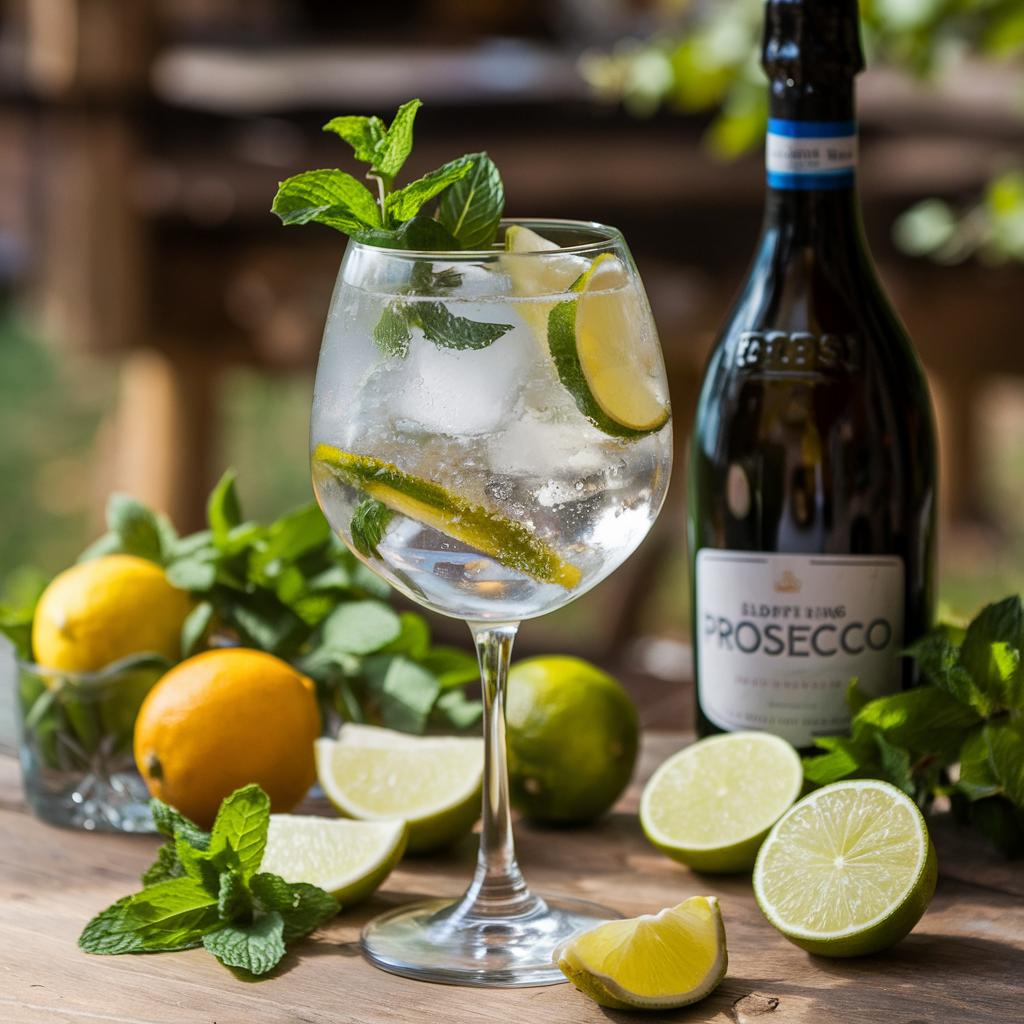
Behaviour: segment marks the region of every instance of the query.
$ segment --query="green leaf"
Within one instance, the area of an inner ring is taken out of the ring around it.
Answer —
[[[863,769],[872,763],[873,755],[877,753],[877,747],[873,751],[871,741],[857,740],[839,736],[835,737],[820,737],[814,741],[817,746],[829,752],[821,755],[802,758],[805,778],[816,785],[823,786],[853,776],[861,774]]]
[[[117,536],[121,552],[141,557],[159,564],[163,564],[161,534],[155,514],[140,502],[129,495],[114,493],[109,496],[106,512],[106,520],[109,531]]]
[[[404,304],[396,300],[385,307],[378,322],[373,329],[372,334],[374,342],[386,358],[394,357],[405,358],[408,354],[411,337]]]
[[[994,710],[993,703],[974,682],[966,669],[959,663],[960,645],[953,640],[947,627],[940,627],[908,647],[904,653],[916,658],[925,678],[935,686],[950,694],[958,700],[972,707],[982,716],[986,716]]]
[[[0,602],[0,629],[14,644],[19,657],[28,661],[32,660],[31,634],[35,608],[50,579],[38,569],[25,566],[12,571],[5,577],[3,598]]]
[[[420,301],[409,307],[409,321],[422,329],[426,338],[437,346],[461,350],[478,350],[487,347],[510,330],[513,325],[478,322],[454,315],[445,305],[439,302],[424,302]]]
[[[197,850],[186,842],[183,838],[179,837],[175,842],[175,852],[179,863],[188,879],[199,885],[215,900],[219,900],[220,884],[220,874],[225,865],[226,857],[222,856],[218,857],[218,853],[223,854],[223,848],[206,851]]]
[[[430,712],[440,692],[440,684],[428,670],[401,656],[396,656],[392,660],[384,677],[381,693],[380,710],[385,723],[391,728],[410,733],[422,733],[424,729]]]
[[[234,594],[232,603],[222,609],[222,613],[242,634],[247,645],[254,646],[271,653],[288,655],[308,634],[308,629],[299,617],[278,599],[272,591],[262,588],[253,588],[251,592]]]
[[[1024,814],[1007,799],[1001,796],[993,796],[970,804],[969,821],[980,831],[1009,859],[1024,856]]]
[[[214,614],[214,607],[208,600],[199,604],[190,612],[182,626],[180,644],[182,658],[188,658],[194,653]]]
[[[160,833],[173,839],[180,837],[195,849],[202,850],[208,850],[211,839],[211,834],[204,831],[188,819],[155,797],[149,801],[156,828]]]
[[[912,776],[911,759],[909,751],[890,742],[882,731],[875,731],[874,738],[879,751],[881,767],[890,782],[909,795],[914,796],[915,788]]]
[[[465,730],[474,725],[482,718],[483,710],[483,704],[479,701],[469,701],[461,689],[455,688],[442,693],[433,706],[442,713],[454,729]]]
[[[1024,735],[1016,724],[1010,721],[1004,721],[986,723],[985,732],[989,753],[989,760],[993,773],[1000,783],[1004,795],[1019,808],[1024,809]]]
[[[401,622],[398,615],[385,603],[374,600],[348,602],[341,605],[326,619],[323,625],[324,644],[337,652],[361,655],[371,654],[396,638],[401,633]]]
[[[142,951],[144,943],[140,933],[125,926],[125,909],[133,897],[126,896],[93,918],[85,927],[78,940],[79,947],[91,954],[114,955]]]
[[[478,682],[480,678],[478,661],[476,657],[457,648],[445,646],[435,646],[420,660],[422,665],[436,677],[443,689]]]
[[[245,970],[255,975],[265,974],[276,966],[284,955],[283,922],[281,915],[275,912],[271,912],[258,918],[246,926],[226,925],[204,936],[202,945],[224,965]]]
[[[76,563],[88,561],[111,554],[122,553],[121,540],[116,533],[108,531],[87,547],[77,558]]]
[[[413,126],[418,109],[423,105],[419,99],[413,99],[401,106],[387,131],[385,139],[376,148],[372,171],[376,171],[387,178],[393,180],[401,169],[413,146]]]
[[[394,514],[388,506],[377,499],[367,498],[358,505],[354,511],[350,524],[353,547],[367,557],[381,558],[378,547]]]
[[[441,196],[438,212],[438,220],[459,242],[462,249],[487,249],[493,243],[504,207],[505,198],[502,181],[497,168],[484,152],[469,155],[472,165],[471,171],[448,187]]]
[[[281,182],[271,210],[287,225],[304,224],[314,220],[349,234],[356,234],[363,230],[382,227],[381,213],[373,194],[361,183],[347,173],[332,169],[323,169],[303,173]]]
[[[292,562],[326,544],[331,538],[331,529],[321,510],[314,500],[281,516],[265,530],[265,545],[253,561],[263,570],[269,572],[271,563],[279,560],[284,563]]]
[[[191,878],[178,878],[149,886],[131,897],[124,906],[123,929],[137,932],[142,940],[142,948],[146,950],[166,950],[193,947],[204,933],[218,924],[217,895],[212,895],[199,883]]]
[[[400,612],[401,634],[381,649],[381,653],[398,654],[403,654],[415,661],[420,662],[429,654],[431,637],[430,628],[423,616],[411,611]]]
[[[230,531],[242,523],[243,519],[236,487],[237,472],[230,468],[222,476],[209,496],[207,504],[207,519],[213,535],[213,539],[218,547],[225,543]]]
[[[159,848],[157,852],[157,860],[142,874],[141,879],[143,886],[149,886],[162,882],[185,876],[186,872],[177,855],[176,843],[172,840]]]
[[[373,164],[376,159],[378,150],[384,142],[388,132],[379,117],[353,116],[343,116],[334,118],[323,127],[323,131],[331,131],[336,133],[352,146],[355,158],[360,161]]]
[[[400,221],[405,221],[415,216],[423,204],[469,173],[472,168],[472,161],[466,156],[448,163],[387,196],[385,209],[388,216]]]
[[[974,683],[989,699],[994,707],[1008,707],[1015,700],[1017,687],[1014,681],[1020,651],[1024,648],[1024,613],[1019,596],[1015,595],[1000,602],[986,606],[970,624],[959,652],[959,665],[967,671]]]
[[[438,221],[428,216],[418,215],[406,221],[395,235],[395,240],[401,248],[413,251],[443,252],[458,251],[461,247],[457,239]]]
[[[268,872],[262,872],[252,877],[250,884],[251,891],[265,909],[279,913],[284,921],[283,940],[288,941],[308,934],[337,914],[342,909],[336,898],[316,886],[306,883],[288,883],[278,876]]]
[[[265,850],[270,812],[270,798],[258,785],[252,784],[235,791],[222,802],[217,814],[211,836],[210,852],[213,853],[224,847],[234,851],[241,876],[246,881],[257,871]]]
[[[974,801],[994,795],[1001,791],[1002,785],[992,765],[987,732],[988,726],[984,725],[972,731],[963,743],[960,754],[960,773],[956,788],[970,800]]]
[[[167,568],[166,572],[168,580],[172,585],[181,589],[196,593],[210,590],[216,581],[217,571],[217,561],[194,557],[185,557],[172,562]]]
[[[219,878],[218,901],[218,916],[222,921],[231,922],[243,915],[250,914],[252,909],[252,903],[247,886],[241,875],[236,871],[229,869],[221,872]]]
[[[866,704],[870,702],[871,698],[857,687],[858,680],[854,678],[849,681],[846,692],[846,700],[852,715],[856,715]]]

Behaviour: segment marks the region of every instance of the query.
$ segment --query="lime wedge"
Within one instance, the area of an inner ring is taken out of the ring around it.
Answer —
[[[663,428],[670,416],[658,343],[651,333],[643,299],[629,279],[625,267],[613,254],[605,253],[597,257],[586,272],[571,287],[580,296],[560,302],[551,311],[548,322],[548,345],[562,382],[573,397],[579,410],[607,435],[625,438],[636,438]]]
[[[696,896],[658,914],[606,923],[566,940],[555,949],[553,958],[572,983],[603,1006],[620,1009],[666,1009],[684,1006],[704,998],[721,982],[727,971],[726,936],[717,898]]]
[[[370,895],[387,877],[401,858],[406,846],[408,829],[404,821],[382,822],[366,822],[284,814],[270,815],[267,844],[259,870],[274,873],[290,883],[303,882],[315,885],[333,894],[346,908]]]
[[[580,583],[580,570],[562,560],[554,549],[536,537],[522,524],[469,502],[436,484],[402,472],[395,466],[370,457],[349,454],[321,443],[313,453],[314,464],[318,464],[405,516],[457,539],[491,557],[501,564],[543,582],[558,584],[570,590]]]
[[[765,732],[738,732],[709,737],[679,751],[660,766],[645,787],[640,806],[640,821],[650,841],[671,857],[700,871],[725,873],[751,870],[760,846],[771,827],[799,796],[804,778],[799,754],[784,740]]]
[[[871,780],[837,782],[814,792],[798,803],[775,825],[761,849],[753,875],[754,893],[767,920],[795,944],[813,953],[839,957],[863,955],[883,950],[907,935],[924,914],[934,893],[937,877],[937,857],[921,813],[911,798],[887,783]]]
[[[422,852],[447,846],[468,833],[481,813],[483,762],[483,740],[478,738],[412,736],[377,727],[346,724],[340,729],[338,741],[322,738],[314,742],[319,780],[327,796],[343,815],[367,821],[408,821],[408,852]]]

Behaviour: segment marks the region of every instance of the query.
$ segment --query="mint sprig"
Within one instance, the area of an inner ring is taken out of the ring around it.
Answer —
[[[121,899],[90,921],[79,938],[79,946],[92,954],[142,953],[187,949],[202,945],[224,964],[259,976],[273,969],[285,954],[285,943],[310,933],[341,910],[338,901],[325,891],[307,883],[288,883],[275,874],[258,871],[265,850],[270,811],[270,799],[257,785],[249,785],[223,800],[211,833],[206,833],[158,800],[151,801],[158,830],[169,838],[154,864],[143,874],[143,891]]]
[[[904,654],[916,658],[927,685],[871,701],[851,682],[847,695],[853,715],[850,736],[822,737],[814,742],[825,754],[804,759],[805,778],[818,786],[848,778],[877,777],[897,785],[925,808],[939,795],[949,796],[958,818],[976,826],[1008,856],[1024,856],[1024,608],[1018,595],[986,607],[965,629],[944,624],[909,647]]]

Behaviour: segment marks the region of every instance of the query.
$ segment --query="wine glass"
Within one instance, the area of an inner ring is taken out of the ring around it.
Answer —
[[[552,984],[566,980],[551,958],[554,947],[567,935],[620,915],[610,909],[571,899],[541,897],[530,892],[516,863],[510,819],[505,742],[504,695],[512,644],[520,621],[549,612],[580,596],[612,572],[640,543],[660,510],[668,484],[672,449],[667,383],[658,339],[641,282],[622,235],[613,228],[583,221],[503,221],[491,251],[419,252],[380,248],[351,241],[340,269],[322,342],[311,419],[312,473],[318,500],[332,527],[370,568],[411,599],[442,614],[467,620],[478,652],[483,688],[485,757],[480,851],[474,880],[462,900],[433,900],[400,907],[368,923],[362,934],[362,950],[371,962],[398,975],[452,984],[516,986]]]

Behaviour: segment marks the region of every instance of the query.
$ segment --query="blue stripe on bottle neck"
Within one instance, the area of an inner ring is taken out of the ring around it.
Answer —
[[[853,169],[839,171],[816,173],[789,173],[773,171],[767,171],[767,183],[769,188],[784,190],[830,190],[848,188],[855,186],[855,173]]]
[[[799,121],[775,118],[769,118],[768,125],[768,133],[795,138],[835,138],[852,136],[857,133],[856,122],[852,120],[846,121]]]

